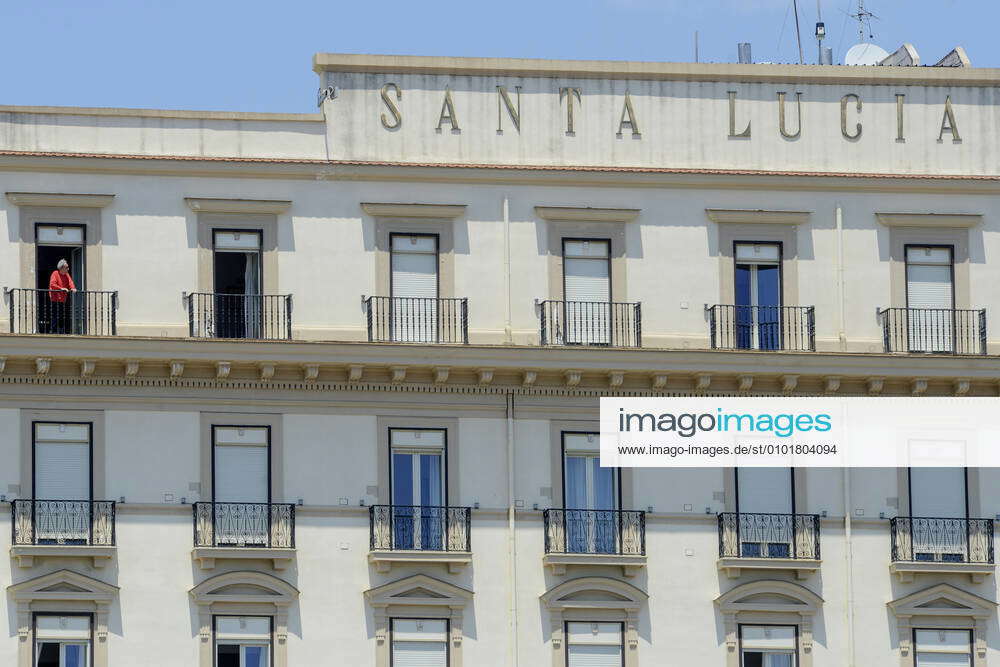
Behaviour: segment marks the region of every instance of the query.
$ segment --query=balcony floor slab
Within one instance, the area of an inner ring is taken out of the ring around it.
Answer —
[[[543,565],[550,568],[554,575],[565,575],[568,566],[621,566],[624,577],[634,577],[640,569],[646,567],[647,559],[646,555],[616,554],[596,554],[574,553],[568,554],[550,553],[543,556]]]
[[[284,570],[289,566],[295,557],[296,552],[294,548],[235,547],[195,547],[192,552],[193,559],[198,562],[200,567],[205,570],[214,569],[216,561],[221,559],[234,560],[270,560],[274,570]]]
[[[115,556],[116,546],[69,545],[47,544],[45,545],[13,545],[10,549],[11,556],[17,561],[19,567],[26,568],[33,567],[35,558],[91,558],[95,568],[102,568]]]
[[[820,569],[822,561],[817,559],[758,558],[721,558],[717,561],[718,569],[725,572],[729,578],[736,579],[740,577],[743,570],[772,571],[794,571],[797,579],[806,579]]]
[[[375,566],[377,573],[388,573],[394,565],[442,564],[447,566],[450,573],[457,574],[464,568],[472,562],[472,553],[467,551],[457,552],[427,551],[401,551],[375,550],[368,553],[368,562]]]
[[[902,583],[912,583],[918,574],[936,575],[949,574],[967,574],[973,583],[983,583],[986,577],[995,574],[996,564],[986,563],[968,563],[913,561],[895,561],[890,563],[890,572],[896,574]]]

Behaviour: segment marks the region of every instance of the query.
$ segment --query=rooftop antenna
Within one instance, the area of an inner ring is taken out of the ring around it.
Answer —
[[[871,27],[871,19],[876,19],[880,18],[865,9],[864,0],[858,0],[858,12],[849,16],[858,22],[859,43],[864,43],[866,40],[865,34],[867,26],[867,39],[871,40],[874,38]]]
[[[815,36],[817,41],[818,51],[818,58],[817,63],[821,65],[824,64],[824,51],[822,43],[824,38],[826,37],[826,31],[824,22],[822,21],[821,6],[821,0],[817,0],[817,21],[815,31]]]
[[[694,35],[694,59],[695,63],[699,63],[699,34],[697,30],[695,30]]]
[[[871,19],[878,19],[878,17],[866,9],[864,0],[858,0],[858,12],[847,16],[858,21],[859,43],[851,47],[844,56],[844,64],[854,66],[876,66],[889,55],[885,50],[870,41],[873,37],[871,26]],[[869,41],[866,41],[865,34],[867,30]]]
[[[793,5],[796,30],[796,34],[799,53],[799,63],[800,65],[804,64],[804,57],[801,36],[797,0],[792,0]]]

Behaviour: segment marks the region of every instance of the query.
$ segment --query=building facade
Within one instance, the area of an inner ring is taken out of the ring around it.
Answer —
[[[705,395],[998,396],[1000,343],[990,318],[999,302],[1000,194],[997,70],[964,68],[666,64],[319,55],[317,115],[0,106],[0,276],[8,315],[0,323],[0,544],[11,556],[0,572],[0,664],[21,667],[237,667],[345,665],[380,667],[645,667],[653,665],[744,667],[1000,665],[993,530],[1000,508],[997,470],[795,469],[607,469],[596,461],[600,396]]]

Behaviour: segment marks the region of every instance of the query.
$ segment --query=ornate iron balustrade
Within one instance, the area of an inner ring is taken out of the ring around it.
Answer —
[[[292,295],[227,294],[217,293],[191,293],[185,295],[188,307],[189,333],[190,337],[268,340],[291,339]]]
[[[370,296],[361,298],[366,308],[368,338],[369,342],[455,343],[468,344],[468,298],[433,298]]]
[[[986,310],[967,310],[924,308],[888,308],[877,312],[882,322],[884,348],[886,352],[930,353],[964,355],[985,355],[987,335]]]
[[[788,351],[815,351],[815,306],[754,306],[717,304],[705,307],[709,317],[711,348],[716,349],[735,349]]]
[[[573,554],[645,555],[645,511],[566,509],[546,509],[543,514],[546,553]]]
[[[808,514],[734,513],[720,513],[718,517],[719,533],[719,549],[721,558],[764,558],[820,560],[820,523],[818,515]]]
[[[467,507],[384,505],[372,505],[370,509],[370,547],[372,551],[412,551],[471,552],[471,509]]]
[[[117,332],[118,291],[91,291],[63,292],[44,289],[4,288],[8,303],[10,332],[22,334],[69,334],[95,336],[114,336]]]
[[[541,327],[541,345],[601,345],[613,347],[641,347],[641,303],[559,301],[547,300],[539,303]]]
[[[114,546],[116,538],[115,521],[115,501],[43,500],[19,500],[12,501],[12,545],[44,545],[48,544],[98,546]]]
[[[198,502],[193,504],[194,524],[194,543],[196,547],[280,548],[295,548],[295,509],[293,504],[256,503]]]
[[[918,517],[896,517],[890,520],[891,542],[891,557],[894,562],[942,562],[994,564],[994,538],[993,519],[932,518]]]

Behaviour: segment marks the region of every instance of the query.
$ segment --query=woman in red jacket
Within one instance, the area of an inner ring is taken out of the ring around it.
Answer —
[[[69,301],[69,295],[76,292],[76,286],[69,272],[69,263],[64,259],[59,259],[56,270],[52,272],[49,282],[49,297],[51,308],[50,333],[71,333],[71,314]]]

